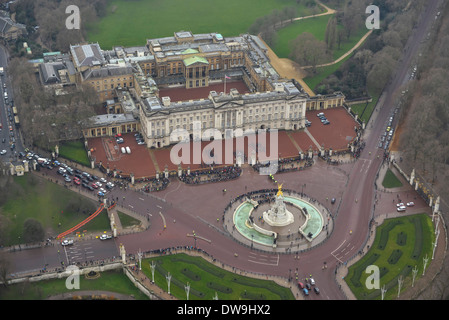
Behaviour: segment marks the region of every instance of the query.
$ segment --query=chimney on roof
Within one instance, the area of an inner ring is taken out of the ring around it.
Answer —
[[[167,97],[162,97],[162,101],[164,106],[170,106],[171,101],[170,97],[166,96]]]
[[[278,92],[284,92],[284,87],[282,83],[276,83],[275,86],[275,91]]]

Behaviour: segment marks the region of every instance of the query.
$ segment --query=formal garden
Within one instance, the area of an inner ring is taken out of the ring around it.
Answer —
[[[223,269],[212,264],[200,257],[196,257],[183,254],[176,254],[172,255],[166,255],[142,260],[142,270],[150,280],[152,278],[151,265],[153,262],[155,266],[154,279],[156,285],[166,291],[168,291],[167,277],[169,272],[171,276],[170,285],[170,293],[178,299],[186,300],[186,292],[185,287],[190,283],[189,300],[211,300],[217,297],[221,300],[294,300],[294,296],[290,289],[279,285],[271,280],[258,279],[240,275]]]
[[[363,258],[350,267],[345,280],[357,299],[362,300],[377,300],[381,299],[381,289],[385,287],[386,291],[384,299],[389,300],[397,298],[398,294],[398,280],[400,277],[403,281],[401,289],[401,293],[413,285],[413,269],[417,270],[415,282],[423,275],[424,270],[425,258],[429,259],[425,267],[430,265],[433,252],[433,247],[432,245],[435,240],[435,235],[433,225],[430,217],[425,214],[417,214],[396,218],[386,219],[383,224],[378,227],[376,231],[376,236],[372,246]],[[380,289],[368,289],[366,285],[367,278],[372,274],[366,272],[367,267],[372,265],[377,266],[380,272]]]

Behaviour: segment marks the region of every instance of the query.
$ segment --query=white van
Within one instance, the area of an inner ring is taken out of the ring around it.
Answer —
[[[126,151],[124,147],[121,147],[121,152],[124,154],[126,154]]]
[[[126,150],[128,154],[131,154],[131,151],[129,147],[127,145]]]

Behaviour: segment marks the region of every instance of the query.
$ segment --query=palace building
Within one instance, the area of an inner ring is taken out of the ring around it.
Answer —
[[[147,40],[145,46],[125,48],[116,46],[111,50],[102,50],[98,44],[83,44],[70,46],[70,52],[58,61],[44,61],[39,67],[41,82],[47,86],[60,85],[61,75],[70,74],[65,80],[64,85],[76,85],[87,84],[93,87],[104,104],[104,114],[89,119],[83,132],[85,138],[114,135],[129,132],[140,131],[148,148],[158,148],[170,145],[170,133],[177,129],[186,129],[190,134],[199,123],[202,130],[213,128],[223,131],[229,129],[255,130],[260,129],[296,130],[305,128],[305,110],[320,110],[342,106],[345,98],[340,92],[325,96],[309,96],[295,80],[281,78],[271,64],[267,54],[268,48],[257,36],[245,34],[237,37],[224,37],[219,33],[193,34],[188,31],[180,31],[169,37]]]

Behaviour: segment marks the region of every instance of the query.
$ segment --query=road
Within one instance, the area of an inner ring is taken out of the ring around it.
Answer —
[[[117,200],[122,205],[145,216],[150,216],[152,223],[151,228],[139,234],[124,235],[114,240],[101,241],[97,239],[87,240],[77,243],[71,248],[64,248],[58,244],[38,249],[20,251],[13,254],[14,267],[15,273],[46,267],[50,268],[60,266],[62,262],[74,261],[78,259],[86,261],[109,258],[118,254],[118,244],[123,243],[128,253],[136,253],[140,250],[144,251],[196,244],[221,261],[246,271],[276,275],[287,276],[294,270],[299,269],[302,277],[313,274],[321,291],[320,295],[310,295],[308,299],[321,299],[344,300],[345,296],[336,283],[334,269],[342,262],[346,261],[360,251],[367,237],[373,212],[374,183],[383,158],[384,150],[378,147],[379,138],[385,130],[387,121],[394,111],[397,94],[408,79],[412,65],[419,52],[421,42],[425,38],[437,12],[439,0],[430,0],[419,22],[406,46],[406,50],[393,78],[384,91],[376,108],[375,114],[364,137],[366,146],[357,162],[350,166],[346,187],[341,195],[341,204],[334,231],[325,243],[312,250],[301,253],[299,261],[286,254],[272,254],[254,251],[240,245],[231,238],[218,231],[220,226],[203,220],[194,208],[206,202],[212,206],[215,201],[219,209],[236,194],[243,193],[244,182],[252,183],[259,188],[268,187],[267,181],[248,173],[238,179],[239,183],[229,182],[221,184],[215,188],[226,188],[233,191],[225,195],[216,195],[216,199],[209,198],[203,199],[191,189],[192,194],[182,195],[191,199],[183,204],[175,199],[181,196],[181,192],[161,193],[168,201],[128,190],[123,191],[116,188],[107,196]],[[194,231],[203,238],[187,237]],[[327,263],[327,272],[322,272],[323,262]]]
[[[4,72],[0,76],[0,121],[1,125],[0,140],[0,150],[4,150],[0,156],[2,161],[7,161],[15,164],[19,163],[18,153],[24,150],[20,136],[20,132],[14,122],[14,113],[12,107],[14,102],[13,97],[13,93],[8,75],[8,53],[5,47],[0,46],[0,66],[4,68]],[[6,99],[4,95],[5,91],[8,94]]]

